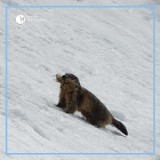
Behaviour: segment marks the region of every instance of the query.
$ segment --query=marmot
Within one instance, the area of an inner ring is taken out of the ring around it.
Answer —
[[[59,104],[58,102],[57,106],[63,108],[66,113],[73,113],[76,111],[80,111],[87,121],[93,125],[95,125],[98,127],[104,127],[109,124],[113,125],[114,126],[127,136],[128,134],[126,127],[119,121],[115,119],[106,107],[96,96],[86,89],[81,86],[79,80],[75,75],[66,73],[66,74],[62,76],[58,74],[56,74],[56,80],[60,83],[60,87]]]

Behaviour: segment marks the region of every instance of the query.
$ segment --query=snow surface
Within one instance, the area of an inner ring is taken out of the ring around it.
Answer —
[[[8,86],[8,105],[9,109],[8,118],[8,152],[102,152],[118,153],[121,152],[152,152],[153,139],[152,134],[153,119],[152,98],[152,31],[152,13],[150,9],[77,9],[9,9],[8,14],[9,18],[8,25],[9,30],[8,37],[9,50],[8,51],[8,77],[9,81]],[[72,73],[78,76],[82,85],[93,93],[102,101],[115,117],[121,121],[126,127],[129,133],[127,137],[122,134],[115,128],[111,126],[101,129],[95,127],[87,123],[80,113],[71,114],[67,114],[54,105],[58,103],[59,84],[55,82],[55,73],[61,73],[62,74],[67,72]],[[68,5],[129,5],[155,5],[159,6],[159,1],[144,1],[131,3],[122,1],[114,0],[106,2],[96,0],[95,2],[88,0],[71,0],[67,2],[61,1],[48,1],[48,4],[41,1],[37,4],[36,0],[28,1],[23,0],[10,2],[0,3],[2,10],[0,20],[1,24],[0,28],[1,42],[0,89],[0,123],[1,128],[0,133],[0,158],[17,160],[22,159],[81,159],[97,159],[96,156],[35,156],[5,156],[5,96],[5,35],[4,37],[5,28],[4,5],[50,5],[57,5],[61,4]],[[160,130],[158,126],[160,121],[158,115],[160,112],[158,100],[160,93],[157,88],[156,93],[157,98],[156,105],[156,138],[156,157],[144,156],[139,157],[133,156],[102,156],[97,158],[108,159],[154,159],[158,160],[160,157]],[[156,87],[158,88],[160,79],[159,70],[159,55],[160,47],[157,45],[156,70]],[[15,21],[16,15],[23,14],[26,18],[26,22],[22,25],[18,25]],[[157,44],[160,33],[157,29]],[[157,28],[159,27],[159,18],[157,18]]]

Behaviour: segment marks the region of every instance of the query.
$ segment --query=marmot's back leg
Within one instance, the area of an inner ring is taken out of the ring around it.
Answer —
[[[91,116],[87,116],[86,119],[89,123],[93,125],[99,127],[97,128],[101,127],[101,123],[100,125],[99,121],[97,121],[94,117],[90,115]]]
[[[96,125],[98,128],[103,127],[103,128],[107,125],[112,123],[112,117],[110,116],[103,120],[98,120],[96,116],[95,115],[91,117],[87,117],[88,123],[89,121],[92,125]]]

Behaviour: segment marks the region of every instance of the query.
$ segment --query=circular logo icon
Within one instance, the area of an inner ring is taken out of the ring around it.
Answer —
[[[16,20],[17,23],[19,24],[23,24],[25,21],[25,17],[22,15],[17,15]]]

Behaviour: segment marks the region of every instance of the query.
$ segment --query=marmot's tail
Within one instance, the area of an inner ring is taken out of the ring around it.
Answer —
[[[128,132],[125,126],[119,121],[113,118],[112,121],[112,125],[113,125],[123,133],[126,135],[128,135]]]

